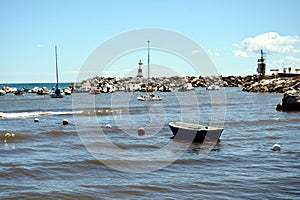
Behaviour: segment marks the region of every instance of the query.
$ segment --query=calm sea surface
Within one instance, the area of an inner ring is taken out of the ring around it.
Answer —
[[[241,93],[241,88],[224,88],[226,97],[212,100],[212,95],[203,88],[190,92],[157,93],[164,99],[159,102],[139,102],[135,98],[143,93],[132,93],[118,92],[111,94],[92,95],[85,93],[76,93],[61,99],[53,99],[48,96],[39,96],[35,94],[25,94],[21,97],[10,94],[0,97],[0,158],[0,199],[147,199],[300,199],[300,112],[277,112],[275,108],[282,98],[282,94]],[[215,112],[226,112],[224,127],[220,142],[209,152],[199,144],[192,144],[183,148],[179,145],[170,147],[172,133],[167,125],[169,121],[178,121],[182,120],[209,124]],[[275,152],[270,149],[277,142],[281,144],[281,152]],[[146,136],[138,136],[137,127],[145,127]],[[62,124],[64,118],[70,122],[66,127]],[[39,122],[34,123],[34,118],[38,118]],[[25,86],[33,88],[37,84]],[[6,133],[15,135],[10,137]]]

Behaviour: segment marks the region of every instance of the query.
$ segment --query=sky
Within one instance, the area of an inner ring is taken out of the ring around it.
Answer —
[[[195,42],[207,53],[214,64],[219,74],[224,75],[251,75],[256,73],[257,60],[260,56],[260,50],[264,49],[268,74],[272,68],[281,70],[285,67],[300,68],[300,13],[300,0],[247,0],[243,1],[235,0],[133,0],[122,1],[116,0],[43,0],[0,0],[0,45],[0,70],[0,83],[7,83],[56,82],[54,45],[58,45],[59,82],[76,82],[84,64],[89,57],[99,46],[121,34],[135,30],[147,28],[157,28],[172,31],[180,34]],[[146,65],[147,61],[147,42],[148,38],[144,38],[146,47],[121,56],[119,59],[112,60],[109,66],[106,66],[105,71],[94,75],[125,77],[130,71],[137,72],[138,62],[141,58]],[[164,65],[182,75],[199,75],[188,62],[179,56],[175,57],[169,52],[165,53],[154,47],[151,51],[151,65],[158,66]],[[165,75],[162,68],[158,67],[153,71],[159,72],[161,68],[161,75]],[[106,57],[105,50],[100,57]],[[155,45],[155,40],[150,42]]]

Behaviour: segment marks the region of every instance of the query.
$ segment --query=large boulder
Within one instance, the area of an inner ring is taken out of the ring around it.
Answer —
[[[281,103],[277,105],[276,110],[287,111],[300,111],[300,97],[297,91],[296,90],[292,90],[285,93]]]

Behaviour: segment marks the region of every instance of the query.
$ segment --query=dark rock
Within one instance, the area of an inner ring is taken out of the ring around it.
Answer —
[[[283,99],[282,98],[282,103],[277,105],[276,110],[285,111],[300,111],[300,97],[298,93],[294,90],[293,90],[285,93]]]

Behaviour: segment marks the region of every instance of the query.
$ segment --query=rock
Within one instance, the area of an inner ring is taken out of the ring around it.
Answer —
[[[283,100],[282,98],[282,103],[277,105],[276,110],[283,111],[300,111],[300,97],[297,91],[293,90],[291,90],[287,92],[284,94]]]
[[[243,91],[250,92],[265,92],[280,93],[284,93],[291,90],[297,91],[300,86],[299,80],[298,79],[290,78],[275,78],[271,79],[264,79],[258,82],[252,82],[250,85],[249,82],[246,83],[243,89]]]

